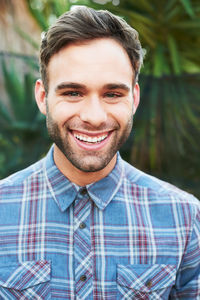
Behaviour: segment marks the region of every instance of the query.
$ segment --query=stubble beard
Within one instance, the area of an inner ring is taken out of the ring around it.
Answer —
[[[64,129],[66,130],[63,137],[58,125],[53,119],[48,110],[47,113],[46,120],[48,133],[52,140],[64,155],[67,159],[73,166],[81,171],[86,172],[96,172],[101,170],[105,168],[109,163],[124,143],[125,143],[129,136],[132,128],[133,120],[132,115],[128,120],[124,129],[120,134],[119,129],[119,125],[115,124],[114,131],[112,132],[113,136],[108,149],[106,153],[102,153],[101,151],[91,151],[87,154],[83,153],[86,151],[83,151],[82,158],[79,152],[78,154],[74,148],[74,151],[69,139],[69,127],[66,122]]]

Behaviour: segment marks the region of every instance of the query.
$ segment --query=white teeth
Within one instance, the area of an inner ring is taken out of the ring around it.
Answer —
[[[74,135],[77,139],[85,142],[94,143],[100,142],[104,140],[106,137],[107,139],[108,134],[104,135],[100,137],[88,137],[76,134],[74,134]]]

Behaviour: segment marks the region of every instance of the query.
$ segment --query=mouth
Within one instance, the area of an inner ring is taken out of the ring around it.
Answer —
[[[100,143],[105,140],[108,136],[108,133],[100,135],[95,136],[91,136],[79,133],[80,134],[76,133],[73,133],[73,135],[77,140],[91,144],[96,144]]]
[[[103,147],[105,146],[109,139],[112,134],[112,131],[105,132],[101,133],[86,133],[75,131],[72,130],[71,133],[74,139],[78,145],[86,150],[99,150]]]

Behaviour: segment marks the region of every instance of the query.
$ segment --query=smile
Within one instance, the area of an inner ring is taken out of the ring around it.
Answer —
[[[81,141],[93,144],[102,142],[104,140],[108,137],[108,134],[104,134],[100,136],[95,136],[93,137],[80,134],[75,133],[73,134],[75,138]]]

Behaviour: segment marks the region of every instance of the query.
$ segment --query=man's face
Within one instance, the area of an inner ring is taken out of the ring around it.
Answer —
[[[85,172],[95,172],[104,169],[116,155],[116,153],[128,137],[132,128],[132,118],[139,101],[139,88],[137,84],[134,88],[133,83],[134,76],[131,64],[128,56],[122,46],[112,39],[103,38],[90,41],[86,43],[75,45],[70,45],[62,49],[51,58],[48,67],[49,88],[46,103],[46,109],[45,113],[47,117],[47,126],[49,134],[52,139],[71,164],[76,168]]]

